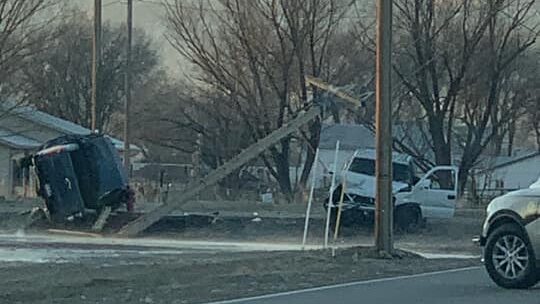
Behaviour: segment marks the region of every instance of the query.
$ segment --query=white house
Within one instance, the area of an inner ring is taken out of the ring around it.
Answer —
[[[478,188],[511,190],[525,188],[529,186],[539,178],[540,174],[540,152],[536,152],[521,153],[520,155],[511,157],[501,157],[493,158],[491,162],[485,168],[476,174],[477,186]]]
[[[43,144],[47,141],[63,135],[86,135],[92,133],[90,130],[79,125],[37,110],[31,107],[16,107],[10,108],[4,104],[0,110],[0,195],[6,198],[10,198],[16,196],[33,196],[33,181],[28,171],[20,168],[18,160],[24,156],[33,153]],[[123,142],[117,139],[110,137],[116,148],[121,152],[125,149]],[[134,153],[140,152],[139,148],[133,145],[129,148]]]

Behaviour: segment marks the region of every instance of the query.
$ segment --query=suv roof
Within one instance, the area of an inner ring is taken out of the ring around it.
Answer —
[[[392,152],[392,162],[395,163],[404,164],[408,165],[412,161],[412,157],[406,154],[396,152]],[[369,159],[371,159],[375,160],[376,158],[376,150],[374,149],[359,149],[361,150],[356,150],[353,156],[354,157]]]

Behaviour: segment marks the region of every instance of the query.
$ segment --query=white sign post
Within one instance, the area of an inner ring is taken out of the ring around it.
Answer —
[[[340,144],[339,139],[336,143],[336,148],[334,158],[332,177],[330,190],[329,191],[329,198],[327,210],[326,222],[324,240],[324,248],[328,247],[329,232],[330,226],[330,222],[331,212],[333,205],[333,194],[335,186],[336,180],[337,169],[338,155]]]
[[[317,165],[319,161],[319,148],[317,148],[315,155],[314,164],[312,170],[312,174],[311,187],[308,200],[308,205],[307,205],[305,221],[303,237],[302,246],[302,248],[304,251],[306,243],[309,225],[309,222],[311,210],[314,191],[316,181],[317,173]]]

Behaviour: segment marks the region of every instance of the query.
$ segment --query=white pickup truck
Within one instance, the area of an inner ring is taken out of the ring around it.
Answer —
[[[431,169],[423,177],[417,178],[413,157],[403,154],[393,153],[393,182],[394,204],[394,218],[396,226],[403,229],[416,228],[430,218],[453,218],[458,192],[458,168],[451,166],[438,166]],[[333,190],[332,219],[335,220],[342,189],[345,183],[346,187],[342,209],[342,224],[347,225],[372,221],[374,216],[376,187],[375,168],[375,161],[376,155],[375,150],[369,149],[357,150],[346,164],[342,173],[337,176],[338,182]],[[323,206],[328,208],[328,199]]]

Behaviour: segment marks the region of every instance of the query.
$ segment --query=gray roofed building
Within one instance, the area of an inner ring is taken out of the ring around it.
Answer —
[[[63,134],[86,135],[90,134],[91,130],[72,122],[63,119],[38,110],[29,106],[22,106],[18,107],[14,107],[11,111],[13,115],[17,115],[25,119],[41,125],[55,130]],[[108,136],[118,150],[123,151],[124,147],[124,143],[121,140]],[[139,152],[140,148],[134,145],[130,145],[131,150]]]
[[[524,188],[536,181],[540,175],[540,151],[523,150],[516,152],[514,156],[492,157],[487,157],[480,162],[478,170],[475,174],[479,189],[503,189],[510,190]]]
[[[4,144],[17,149],[24,149],[22,150],[31,149],[35,149],[39,147],[42,143],[30,138],[17,134],[10,130],[2,129],[0,127],[0,143]]]
[[[74,123],[54,116],[44,112],[40,111],[35,108],[28,106],[20,106],[12,109],[12,114],[17,115],[41,125],[52,128],[63,133],[69,134],[73,134],[86,135],[91,133],[91,130]]]
[[[319,147],[321,149],[335,149],[336,141],[340,140],[340,150],[356,150],[360,148],[375,148],[375,140],[374,133],[369,129],[363,125],[349,124],[336,124],[330,125],[326,124],[321,127],[321,135]]]
[[[0,195],[9,198],[15,196],[34,196],[33,181],[28,171],[20,166],[19,159],[35,151],[43,144],[47,141],[60,136],[67,135],[87,135],[91,133],[91,130],[69,121],[59,118],[38,110],[32,107],[22,106],[17,106],[7,102],[5,103],[0,103]],[[121,152],[124,148],[124,143],[120,140],[109,137],[118,151]],[[130,145],[130,150],[134,154],[138,153],[142,150],[134,145]]]
[[[520,162],[533,158],[540,156],[540,152],[533,150],[518,150],[511,156],[501,156],[491,157],[487,156],[480,160],[477,166],[479,173],[505,167]]]
[[[374,131],[364,125],[356,124],[324,124],[321,129],[321,137],[319,147],[325,149],[334,149],[337,139],[340,143],[341,149],[352,150],[367,148],[376,148]],[[431,141],[428,132],[415,124],[395,124],[393,127],[393,137],[414,150],[426,151],[430,151]]]

